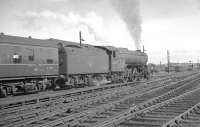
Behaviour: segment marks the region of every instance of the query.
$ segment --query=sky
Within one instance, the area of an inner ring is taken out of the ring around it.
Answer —
[[[40,38],[44,39],[51,38],[61,39],[69,41],[79,41],[79,31],[81,30],[85,43],[96,45],[109,45],[117,47],[128,48],[133,51],[138,48],[137,43],[140,43],[139,49],[143,45],[145,46],[145,50],[149,57],[149,63],[167,63],[167,50],[169,50],[171,62],[188,62],[190,61],[195,62],[200,61],[200,0],[140,0],[134,4],[134,0],[0,0],[0,32],[10,35],[21,36],[26,37],[31,36],[34,38]]]

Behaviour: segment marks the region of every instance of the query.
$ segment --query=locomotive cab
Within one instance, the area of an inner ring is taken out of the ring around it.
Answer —
[[[123,78],[123,74],[125,65],[125,61],[120,55],[120,53],[118,49],[114,47],[110,46],[96,46],[96,47],[106,51],[108,56],[109,56],[108,64],[109,66],[109,73],[108,77],[109,81],[116,82],[122,82]]]

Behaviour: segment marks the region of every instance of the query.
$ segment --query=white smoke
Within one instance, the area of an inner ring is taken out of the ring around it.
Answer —
[[[71,11],[67,13],[55,12],[48,10],[44,10],[42,11],[30,11],[23,13],[25,14],[18,15],[18,22],[20,29],[22,29],[25,36],[30,36],[37,38],[54,38],[71,41],[79,41],[79,34],[78,36],[79,31],[82,31],[83,38],[85,41],[85,43],[87,43],[95,45],[112,45],[118,47],[134,48],[131,43],[134,40],[132,40],[130,35],[127,30],[126,25],[123,21],[118,19],[118,16],[116,20],[105,19],[103,16],[99,15],[94,11],[89,11],[86,13],[82,14]],[[127,43],[126,44],[125,46],[123,42]],[[116,17],[116,12],[115,15]]]
[[[127,28],[129,31],[132,37],[135,41],[135,45],[137,49],[139,49],[142,47],[140,46],[141,40],[141,30],[142,32],[141,25],[141,20],[139,5],[139,0],[110,0],[111,5],[113,6],[115,10],[119,13],[120,17],[123,19],[126,24]]]
[[[71,30],[75,30],[80,31],[78,30],[83,30],[83,33],[87,33],[88,34],[94,38],[94,41],[106,41],[105,36],[106,31],[104,28],[103,19],[100,15],[99,17],[95,12],[89,12],[85,15],[81,15],[70,12],[66,15],[61,13],[57,13],[47,10],[45,11],[39,12],[35,12],[31,11],[25,13],[25,15],[21,16],[20,19],[22,22],[23,28],[33,31],[44,32],[44,33],[52,31],[56,34],[55,32],[59,32],[59,33],[63,32],[66,33],[66,32]]]

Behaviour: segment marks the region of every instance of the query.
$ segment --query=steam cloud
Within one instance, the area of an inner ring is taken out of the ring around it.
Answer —
[[[22,27],[32,31],[43,31],[41,32],[53,31],[57,30],[57,32],[60,32],[65,33],[67,30],[72,29],[82,29],[82,28],[92,36],[93,36],[96,41],[104,41],[106,40],[102,38],[105,36],[101,33],[104,33],[103,27],[103,20],[101,16],[96,15],[96,13],[94,12],[90,12],[88,13],[84,16],[78,15],[80,14],[75,14],[72,12],[71,12],[67,15],[65,15],[61,13],[57,13],[47,10],[46,11],[38,12],[30,11],[26,13],[18,19],[22,22]]]
[[[139,9],[139,1],[137,0],[110,0],[110,2],[114,8],[119,14],[122,19],[123,19],[126,24],[128,30],[135,42],[135,45],[137,49],[138,49],[142,48],[140,47],[141,39],[141,30],[142,32],[141,25],[141,19]]]
[[[123,20],[111,21],[104,19],[105,18],[94,11],[89,11],[85,14],[75,13],[73,11],[67,12],[69,13],[54,12],[48,9],[40,11],[28,11],[23,14],[18,16],[18,21],[23,29],[25,31],[30,32],[34,35],[40,37],[46,38],[50,37],[62,39],[72,41],[77,41],[76,33],[81,30],[83,34],[83,37],[86,42],[92,42],[100,44],[105,43],[115,43],[115,46],[124,47],[123,43],[117,43],[122,41],[131,42],[133,38],[136,44],[135,48],[140,49],[140,38],[141,28],[140,26],[141,22],[139,14],[138,1],[136,0],[125,0],[121,3],[123,1],[117,0],[109,0],[109,3],[112,3],[114,10],[117,10],[118,13]]]

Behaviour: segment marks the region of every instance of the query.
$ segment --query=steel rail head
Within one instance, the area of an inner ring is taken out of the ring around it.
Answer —
[[[173,119],[169,121],[163,125],[161,126],[164,127],[172,127],[181,123],[181,121],[182,121],[196,110],[200,108],[200,102],[198,103],[184,112],[179,115],[180,116],[177,116]]]
[[[137,111],[138,110],[134,111],[136,110],[132,111],[134,110],[127,111],[117,116],[112,119],[105,121],[102,123],[98,124],[95,126],[93,127],[110,127],[114,125],[115,123],[115,125],[119,125],[122,122],[126,120],[131,119],[131,118],[139,115],[143,113],[151,112],[151,111],[166,105],[180,99],[184,98],[184,97],[197,92],[200,92],[200,88],[199,88],[197,89],[196,89],[192,91],[187,92],[174,98],[172,98],[163,102],[157,104],[141,110]]]
[[[121,87],[126,85],[130,85],[138,83],[140,83],[143,81],[137,81],[135,82],[121,83],[102,86],[97,86],[80,89],[77,89],[72,91],[68,91],[66,94],[66,91],[58,92],[52,94],[52,93],[50,94],[38,96],[31,96],[31,99],[27,97],[28,98],[23,98],[19,100],[17,99],[10,101],[4,101],[4,103],[1,103],[0,106],[1,107],[0,110],[6,109],[10,107],[10,108],[15,107],[23,106],[28,104],[28,102],[33,101],[36,103],[39,103],[44,101],[42,100],[46,100],[48,101],[54,99],[52,100],[56,100],[53,98],[57,98],[64,97],[70,94],[80,93],[84,93],[84,92],[93,90],[93,91],[97,90],[101,88],[101,89],[105,89],[119,86]]]

